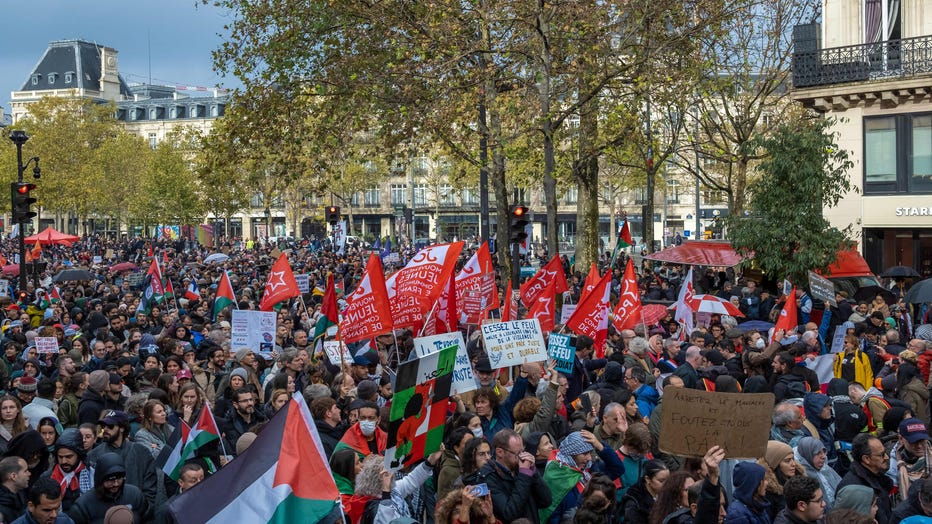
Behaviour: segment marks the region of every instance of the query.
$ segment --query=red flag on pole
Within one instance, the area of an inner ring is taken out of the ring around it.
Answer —
[[[445,287],[438,302],[438,308],[435,320],[435,334],[454,332],[458,329],[458,323],[457,298],[455,278],[451,273],[448,283]]]
[[[429,246],[419,251],[404,268],[394,273],[385,283],[388,297],[390,301],[391,313],[394,327],[398,328],[419,326],[439,298],[444,286],[454,271],[455,265],[463,246],[463,242],[456,242]]]
[[[536,303],[528,310],[527,318],[537,318],[543,332],[553,331],[555,324],[555,307],[556,303],[555,296],[555,282],[551,282],[547,287],[544,293],[539,296]]]
[[[513,290],[512,289],[512,280],[509,279],[505,290],[504,301],[501,320],[505,322],[517,319],[517,306]]]
[[[600,279],[593,291],[581,300],[573,314],[565,324],[570,329],[578,334],[588,336],[594,340],[595,353],[600,359],[604,352],[604,343],[607,337],[608,303],[610,291],[611,271],[607,271],[605,275]]]
[[[528,307],[532,307],[536,300],[545,290],[547,286],[551,281],[555,281],[555,293],[561,294],[568,290],[568,286],[566,280],[564,271],[558,255],[556,255],[529,280],[522,285],[520,289],[520,294],[522,302]]]
[[[487,243],[483,243],[477,251],[467,262],[456,277],[456,293],[458,310],[467,324],[479,324],[487,315],[487,311],[501,308],[498,292],[495,285],[495,273]]]
[[[162,282],[162,276],[157,259],[153,258],[148,271],[147,270],[147,275],[151,277],[150,280],[153,296],[158,297],[164,295],[164,290]]]
[[[798,323],[798,318],[796,298],[796,288],[794,287],[789,295],[788,295],[774,328],[774,333],[779,330],[784,330],[785,332],[789,332],[797,327]]]
[[[613,325],[618,332],[620,332],[625,329],[632,329],[642,321],[642,315],[640,295],[632,260],[629,258],[622,281],[620,297],[615,309],[613,317]]]
[[[340,323],[340,332],[345,343],[349,343],[387,333],[392,331],[393,327],[383,270],[379,255],[372,253],[369,258],[364,274],[356,289],[346,298],[347,306],[343,312],[343,318]]]
[[[273,307],[280,302],[300,295],[300,291],[297,284],[288,260],[286,254],[282,253],[273,265],[269,274],[260,303],[260,311],[271,311]]]
[[[594,261],[591,265],[590,270],[585,279],[583,288],[580,294],[580,302],[594,289],[600,280],[601,276],[597,268],[597,264]]]

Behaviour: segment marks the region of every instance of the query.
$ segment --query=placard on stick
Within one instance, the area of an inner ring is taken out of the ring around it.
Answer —
[[[749,394],[737,393],[707,392],[683,388],[667,388],[664,393],[659,444],[660,451],[688,457],[702,457],[710,447],[718,445],[724,448],[727,458],[756,458],[764,456],[770,434],[774,397],[772,393]]]
[[[46,353],[57,354],[59,351],[59,345],[56,337],[36,337],[35,340],[37,352],[41,354]]]
[[[548,341],[548,355],[556,361],[556,370],[570,375],[573,371],[575,355],[576,338],[572,336],[551,332]]]
[[[497,369],[529,362],[547,361],[548,357],[538,319],[533,319],[518,320],[493,324],[483,324],[481,328],[487,352],[493,369]]]
[[[835,296],[835,289],[834,282],[811,271],[809,273],[809,278],[811,294],[814,299],[821,301],[828,301],[833,307],[837,307],[837,304]]]

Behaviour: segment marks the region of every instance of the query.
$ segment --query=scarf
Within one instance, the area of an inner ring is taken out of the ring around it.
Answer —
[[[56,464],[50,476],[59,483],[62,490],[62,494],[64,495],[66,491],[80,491],[80,486],[79,479],[80,473],[84,470],[85,466],[84,462],[80,462],[76,468],[71,473],[65,474],[61,469],[60,465]]]

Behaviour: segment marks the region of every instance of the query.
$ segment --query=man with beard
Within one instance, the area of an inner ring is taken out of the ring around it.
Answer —
[[[252,391],[248,388],[243,388],[236,390],[233,394],[233,405],[234,409],[232,415],[224,422],[219,423],[221,431],[227,440],[226,450],[232,450],[236,449],[236,443],[240,436],[249,431],[251,427],[258,423],[266,421],[266,417],[260,412],[255,409],[256,401]]]
[[[130,423],[128,415],[122,411],[111,410],[107,412],[98,424],[102,432],[102,443],[88,453],[88,462],[93,465],[97,464],[103,455],[110,453],[117,454],[120,458],[120,464],[127,482],[141,489],[148,504],[154,507],[157,491],[157,480],[154,460],[148,448],[130,440]],[[95,471],[95,487],[97,487],[97,476]]]
[[[42,474],[42,478],[50,478],[56,481],[60,487],[60,493],[64,495],[60,502],[64,511],[68,512],[81,495],[92,490],[94,486],[93,479],[93,472],[86,464],[86,453],[84,449],[82,435],[78,429],[72,428],[65,430],[55,443],[56,466]]]
[[[98,522],[102,522],[108,510],[114,506],[123,505],[128,507],[133,512],[134,522],[148,522],[149,505],[138,487],[128,482],[127,471],[120,456],[115,453],[103,453],[97,462],[94,474],[94,489],[82,495],[71,508],[69,515],[76,524],[88,524]]]

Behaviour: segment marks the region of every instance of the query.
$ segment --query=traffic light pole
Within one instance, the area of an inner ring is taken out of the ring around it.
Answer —
[[[23,163],[22,148],[29,138],[27,134],[21,130],[15,130],[10,133],[9,138],[15,144],[17,152],[17,182],[23,184],[23,174],[30,163],[35,163],[34,172],[35,178],[39,178],[39,157],[31,157],[25,164]],[[25,258],[26,249],[25,246],[25,221],[18,221],[14,220],[14,223],[19,225],[19,292],[25,292],[28,280],[26,275]],[[14,211],[13,207],[15,203],[11,197],[11,215]]]

